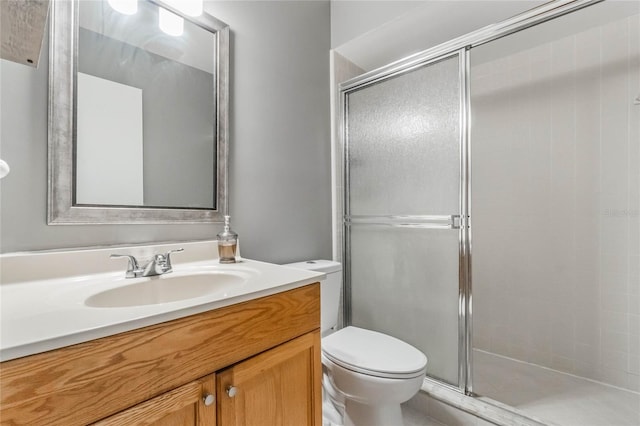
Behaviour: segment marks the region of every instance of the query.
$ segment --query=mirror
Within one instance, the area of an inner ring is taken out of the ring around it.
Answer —
[[[51,24],[49,143],[49,224],[128,223],[190,223],[222,221],[227,205],[226,175],[227,139],[229,27],[205,12],[193,18],[174,8],[191,2],[132,0],[100,0],[96,1],[58,1],[52,3]]]

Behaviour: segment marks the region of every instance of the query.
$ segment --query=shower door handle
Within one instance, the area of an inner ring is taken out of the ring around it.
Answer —
[[[460,229],[461,227],[462,219],[460,215],[452,215],[451,218],[452,222],[451,229]]]
[[[393,227],[406,228],[439,229],[460,229],[462,220],[460,215],[385,215],[381,216],[357,215],[344,215],[344,222],[345,226],[362,225],[387,226]]]

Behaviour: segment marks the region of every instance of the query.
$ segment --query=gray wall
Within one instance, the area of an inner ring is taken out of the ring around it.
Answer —
[[[243,256],[266,261],[282,262],[331,256],[331,246],[329,87],[330,8],[327,1],[273,2],[208,2],[204,7],[232,27],[230,187],[230,207],[234,229],[239,233]],[[12,166],[12,173],[0,181],[0,251],[6,252],[88,246],[166,241],[182,241],[214,238],[220,227],[216,225],[142,225],[46,226],[47,174],[47,96],[48,60],[45,48],[39,70],[0,60],[1,136],[0,156]]]
[[[362,36],[368,32],[376,29],[381,26],[406,13],[410,13],[414,9],[422,6],[425,0],[412,0],[408,1],[396,0],[345,0],[335,1],[331,1],[331,47],[335,48],[357,37]]]

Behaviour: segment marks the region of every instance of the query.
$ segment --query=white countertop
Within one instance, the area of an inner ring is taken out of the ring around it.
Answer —
[[[219,264],[216,259],[174,263],[173,274],[186,274],[190,271],[219,271],[232,270],[247,276],[246,282],[220,292],[184,300],[150,305],[100,308],[86,306],[85,299],[98,292],[131,283],[138,279],[124,279],[124,263],[119,263],[120,271],[60,277],[50,279],[14,280],[8,281],[4,276],[0,289],[0,362],[71,345],[203,312],[304,286],[324,279],[323,273],[295,269],[267,263],[244,259],[239,263],[227,265]],[[105,252],[128,252],[124,249],[104,249]]]

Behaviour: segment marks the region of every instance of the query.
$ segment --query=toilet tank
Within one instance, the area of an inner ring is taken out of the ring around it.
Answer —
[[[339,262],[324,260],[310,260],[301,262],[286,264],[284,266],[321,272],[327,275],[324,281],[321,282],[321,332],[323,336],[331,329],[337,325],[342,281],[342,267]]]

